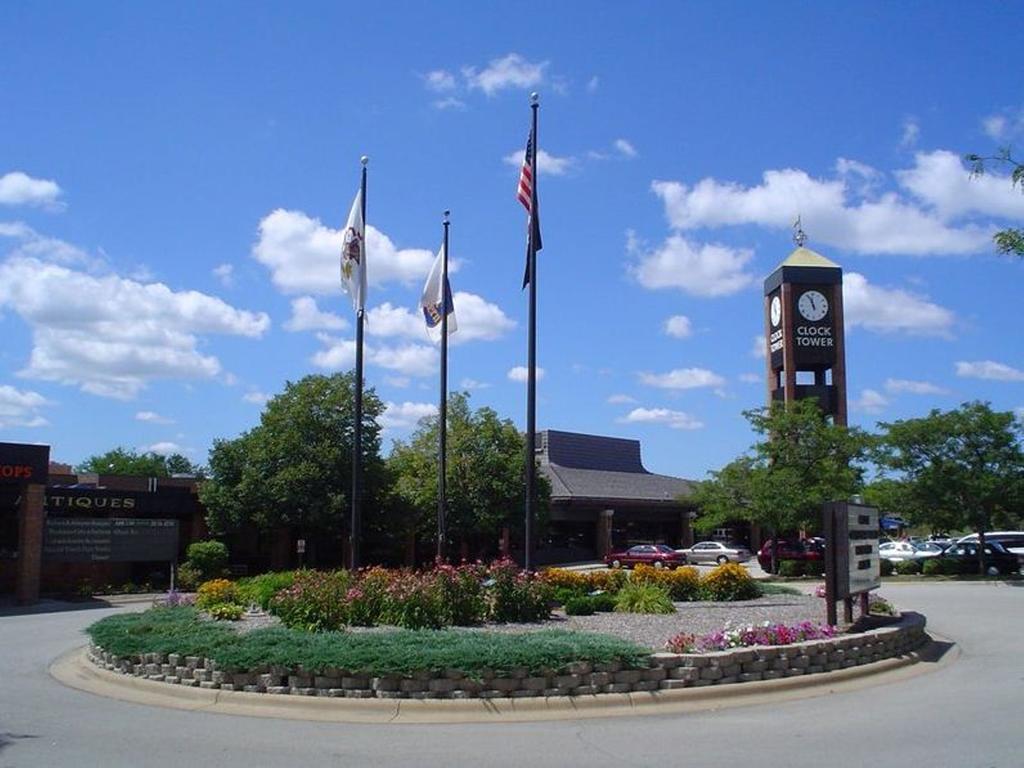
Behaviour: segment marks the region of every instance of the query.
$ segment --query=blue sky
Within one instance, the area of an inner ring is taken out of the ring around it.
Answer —
[[[341,229],[358,184],[360,154],[369,154],[367,381],[388,404],[386,441],[403,438],[436,404],[437,356],[415,311],[440,236],[442,210],[452,209],[452,282],[460,331],[452,337],[449,381],[523,426],[526,388],[513,372],[526,358],[526,293],[521,290],[525,220],[514,189],[529,122],[528,92],[541,93],[539,189],[545,247],[539,261],[538,427],[640,438],[649,470],[697,479],[731,459],[753,440],[740,411],[764,403],[761,281],[792,249],[790,224],[800,213],[811,246],[845,269],[851,421],[866,427],[981,398],[1001,409],[1024,409],[1020,298],[1024,263],[993,254],[991,231],[1024,221],[1024,197],[999,173],[972,180],[958,157],[1024,140],[1024,101],[1018,53],[998,32],[1021,26],[1024,8],[1008,3],[934,3],[381,3],[51,4],[11,2],[0,5],[0,373],[0,439],[51,443],[53,459],[74,463],[115,446],[181,452],[202,463],[214,438],[232,438],[257,423],[262,404],[289,380],[351,367],[354,321],[337,279]]]

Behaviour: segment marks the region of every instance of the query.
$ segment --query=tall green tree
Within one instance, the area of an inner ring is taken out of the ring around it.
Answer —
[[[315,540],[320,534],[337,535],[346,528],[351,496],[354,407],[354,374],[350,372],[331,375],[312,375],[286,385],[285,390],[267,403],[257,426],[237,438],[216,441],[210,453],[210,479],[201,487],[200,496],[207,509],[210,529],[219,535],[250,523],[265,532],[284,526],[295,528],[301,536],[312,538],[310,559],[316,561]],[[380,454],[380,424],[383,405],[372,389],[363,393],[363,491],[367,520],[375,514],[385,486],[385,466]]]
[[[501,420],[491,408],[472,409],[466,393],[452,393],[448,400],[447,516],[447,551],[450,557],[457,556],[461,544],[466,544],[471,554],[484,555],[493,552],[503,525],[521,533],[525,500],[525,464],[524,437],[509,419]],[[424,418],[407,443],[396,442],[388,462],[393,482],[393,502],[412,513],[408,520],[412,530],[423,540],[436,541],[436,521],[438,490],[438,416]],[[546,479],[538,476],[539,524],[547,513],[550,486]]]
[[[923,521],[953,528],[968,528],[979,534],[979,573],[984,573],[983,547],[985,530],[1019,525],[1024,507],[1024,452],[1021,445],[1021,425],[1012,412],[994,412],[988,403],[971,402],[949,411],[932,410],[928,416],[882,424],[878,462],[907,484],[919,517]]]
[[[746,411],[744,415],[760,438],[745,455],[739,457],[698,485],[695,498],[701,513],[694,525],[701,530],[709,530],[735,520],[743,520],[767,527],[777,539],[776,534],[803,528],[817,529],[820,525],[822,505],[826,502],[851,498],[862,486],[863,463],[870,444],[870,437],[860,430],[836,425],[825,419],[814,400],[802,400],[787,406],[777,403],[768,408]]]
[[[204,475],[204,469],[181,454],[177,453],[166,456],[152,452],[140,452],[122,447],[117,447],[104,453],[91,456],[77,466],[76,470],[80,472],[91,472],[103,474],[133,475],[151,477],[165,477],[175,474],[186,474],[200,476]]]
[[[1018,188],[1024,194],[1024,165],[1013,157],[1009,147],[1004,147],[999,149],[995,155],[989,156],[984,156],[976,154],[969,154],[964,157],[971,165],[971,176],[979,176],[985,173],[987,166],[992,165],[1009,168],[1011,172],[1011,187]],[[1007,228],[996,232],[993,236],[993,240],[999,253],[1024,257],[1024,230],[1017,228]]]

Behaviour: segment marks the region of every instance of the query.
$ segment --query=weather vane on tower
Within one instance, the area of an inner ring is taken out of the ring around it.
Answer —
[[[802,228],[801,220],[801,216],[798,215],[793,225],[793,240],[797,247],[802,247],[808,238]]]

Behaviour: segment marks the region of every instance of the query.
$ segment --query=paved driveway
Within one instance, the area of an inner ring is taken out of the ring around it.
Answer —
[[[81,628],[115,609],[0,617],[0,767],[72,766],[201,768],[205,766],[529,766],[722,766],[754,764],[761,768],[841,766],[926,766],[934,768],[1018,768],[1024,763],[1019,711],[1024,700],[1024,665],[1019,650],[1024,631],[1024,588],[977,583],[887,585],[883,593],[900,606],[927,614],[932,631],[957,639],[962,653],[956,662],[908,679],[795,701],[703,713],[525,724],[421,725],[342,725],[245,718],[137,706],[66,689],[46,674],[53,658],[82,642]]]

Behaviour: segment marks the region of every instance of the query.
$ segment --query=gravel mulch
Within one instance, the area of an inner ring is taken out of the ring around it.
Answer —
[[[806,595],[772,595],[748,601],[726,602],[697,602],[675,603],[677,613],[664,615],[615,613],[603,613],[586,616],[568,616],[557,610],[549,621],[521,624],[488,624],[474,629],[510,633],[527,632],[553,628],[607,634],[631,641],[654,650],[661,650],[668,639],[681,631],[699,635],[720,630],[728,625],[734,627],[767,622],[791,625],[804,621],[825,622],[824,600]],[[279,624],[277,618],[263,613],[244,615],[242,621],[231,623],[241,633]],[[386,627],[351,629],[360,632],[387,631]]]

